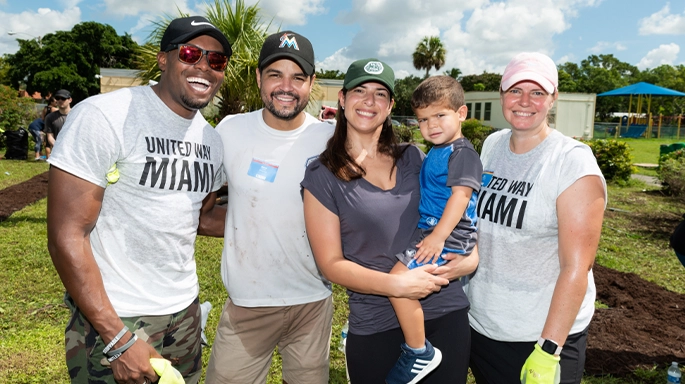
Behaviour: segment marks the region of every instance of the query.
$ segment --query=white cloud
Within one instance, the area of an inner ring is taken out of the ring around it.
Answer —
[[[606,53],[612,49],[616,51],[623,51],[627,49],[626,46],[619,42],[610,42],[600,41],[594,46],[587,50],[593,54]]]
[[[575,62],[575,55],[571,54],[567,54],[559,58],[556,62],[557,65],[563,64],[569,62]]]
[[[155,26],[153,22],[159,19],[159,15],[151,14],[144,14],[139,16],[138,20],[135,26],[131,28],[131,29],[127,32],[133,36],[137,34],[138,32],[142,32],[146,35],[145,39],[147,40],[147,36],[152,32]],[[134,37],[137,43],[143,43],[146,41],[139,41]]]
[[[26,11],[16,14],[0,12],[0,17],[3,21],[6,32],[16,32],[15,35],[10,36],[6,33],[0,34],[0,54],[13,53],[18,49],[18,44],[15,39],[28,39],[41,37],[47,34],[60,30],[71,30],[73,26],[81,21],[81,11],[79,7],[75,7],[59,11],[47,8],[40,8],[36,11]]]
[[[661,10],[639,21],[639,35],[668,34],[680,35],[685,34],[685,11],[681,14],[670,14],[670,6],[668,2]]]
[[[58,3],[62,5],[62,8],[66,9],[70,9],[79,6],[77,5],[83,1],[84,0],[59,0]]]
[[[152,1],[130,0],[103,0],[105,7],[105,12],[112,15],[129,16],[137,16],[141,14],[149,14],[162,15],[162,14],[177,15],[177,8],[184,12],[189,12],[190,9],[187,4],[186,0],[158,0]]]
[[[636,66],[641,70],[644,70],[648,68],[654,68],[663,65],[673,65],[678,55],[680,48],[678,44],[673,43],[669,44],[661,44],[659,47],[648,52],[646,56],[642,58]]]
[[[260,0],[259,5],[262,14],[266,16],[268,22],[273,17],[277,23],[281,23],[285,26],[297,26],[306,24],[308,15],[315,15],[325,13],[324,0],[293,0],[285,2],[281,0]],[[256,3],[254,0],[246,1],[250,5]]]
[[[420,75],[411,62],[411,55],[419,41],[425,36],[439,35],[447,51],[446,63],[439,73],[457,67],[465,74],[482,73],[483,70],[500,73],[514,54],[524,51],[537,51],[552,55],[555,49],[554,37],[570,28],[572,20],[582,8],[598,5],[602,0],[511,0],[504,2],[492,2],[488,0],[439,0],[427,1],[405,0],[353,0],[350,10],[336,17],[337,23],[358,25],[360,30],[353,38],[351,44],[321,61],[321,68],[345,70],[353,59],[376,56],[392,65],[399,79],[404,74]]]

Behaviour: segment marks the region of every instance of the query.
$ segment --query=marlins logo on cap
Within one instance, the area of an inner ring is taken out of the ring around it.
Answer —
[[[282,59],[288,59],[296,62],[307,76],[313,75],[315,71],[314,60],[314,52],[310,41],[303,36],[292,31],[283,31],[272,34],[266,38],[261,50],[258,62],[258,67],[260,71],[275,61]]]
[[[288,47],[296,49],[294,50],[299,50],[299,49],[295,35],[286,33],[284,33],[280,38],[281,43],[278,48],[283,48],[287,46]]]

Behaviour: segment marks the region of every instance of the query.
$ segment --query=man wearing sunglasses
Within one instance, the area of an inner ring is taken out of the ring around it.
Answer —
[[[157,381],[159,374],[151,366],[150,357],[164,357],[179,371],[188,383],[198,383],[202,371],[199,290],[194,255],[196,234],[223,236],[223,227],[212,233],[211,221],[224,222],[225,210],[214,206],[217,191],[226,180],[222,169],[223,149],[220,136],[197,111],[212,101],[224,78],[224,70],[232,51],[227,38],[204,17],[188,17],[172,20],[162,37],[157,60],[162,75],[157,85],[128,88],[91,97],[79,103],[71,112],[58,138],[51,159],[48,212],[48,245],[52,259],[67,291],[65,301],[72,313],[65,333],[67,364],[72,383],[151,383]]]
[[[224,144],[224,165],[228,181],[228,204],[222,260],[222,278],[229,294],[216,334],[207,371],[207,383],[265,383],[275,346],[282,356],[283,381],[289,383],[328,384],[332,304],[330,284],[323,280],[316,266],[306,235],[300,185],[307,165],[321,153],[333,131],[333,125],[324,123],[305,112],[315,78],[314,55],[311,43],[305,37],[290,31],[282,31],[267,37],[261,50],[256,76],[264,108],[254,112],[226,117],[217,127]]]
[[[55,140],[62,128],[71,109],[70,103],[72,101],[70,92],[64,89],[56,91],[53,96],[56,102],[58,109],[46,115],[44,123],[44,131],[46,134],[46,157],[50,158],[51,151],[54,146]]]

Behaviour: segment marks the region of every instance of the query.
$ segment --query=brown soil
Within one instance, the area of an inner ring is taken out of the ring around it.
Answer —
[[[26,206],[46,197],[47,195],[48,172],[45,172],[19,184],[13,185],[4,189],[0,190],[0,221],[3,221],[15,212],[22,209]]]
[[[631,273],[623,273],[595,264],[594,273],[597,290],[597,299],[611,308],[597,310],[590,326],[585,371],[593,375],[611,374],[615,376],[629,375],[636,367],[651,368],[655,364],[665,367],[672,361],[685,361],[685,295],[671,292],[653,283],[646,281]],[[47,172],[22,183],[0,190],[0,222],[6,219],[14,212],[47,196]]]
[[[651,368],[655,363],[663,367],[673,361],[685,361],[685,295],[669,291],[653,283],[644,280],[632,273],[622,273],[596,264],[593,269],[597,288],[597,299],[608,305],[610,309],[597,309],[589,330],[587,357],[585,368],[587,373],[595,375],[610,374],[621,376],[626,375],[638,367]]]

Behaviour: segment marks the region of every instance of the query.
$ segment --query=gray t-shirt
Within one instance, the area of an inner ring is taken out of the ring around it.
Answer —
[[[498,341],[515,342],[532,342],[540,337],[549,309],[555,286],[560,270],[556,200],[573,183],[584,176],[595,175],[605,180],[589,147],[554,130],[541,143],[527,153],[517,155],[511,151],[509,145],[511,130],[504,130],[493,134],[486,139],[481,156],[484,172],[477,208],[479,219],[479,245],[480,265],[467,286],[468,296],[471,302],[469,316],[471,327],[481,334]],[[580,332],[588,326],[594,311],[595,287],[591,270],[585,296],[570,333]]]
[[[396,186],[389,190],[382,190],[362,178],[346,182],[339,180],[324,166],[317,159],[308,167],[301,185],[312,193],[315,198],[340,219],[341,238],[344,258],[370,269],[388,273],[397,262],[396,254],[406,249],[417,227],[419,219],[418,209],[420,197],[419,178],[423,155],[417,147],[409,146],[397,164]],[[348,290],[350,313],[350,332],[359,335],[369,335],[400,327],[388,297],[358,293]],[[450,312],[468,307],[468,302],[459,282],[455,282],[421,301],[426,320],[438,318]]]
[[[223,146],[219,135],[198,112],[193,119],[182,118],[167,107],[149,86],[124,89],[92,97],[81,102],[71,111],[57,140],[49,162],[54,166],[105,189],[101,210],[94,228],[90,235],[90,243],[110,301],[120,316],[163,315],[178,312],[192,303],[199,291],[194,256],[194,247],[202,202],[209,192],[218,190],[224,182],[222,164]],[[121,176],[116,183],[108,185],[106,175],[112,164],[117,164]]]

